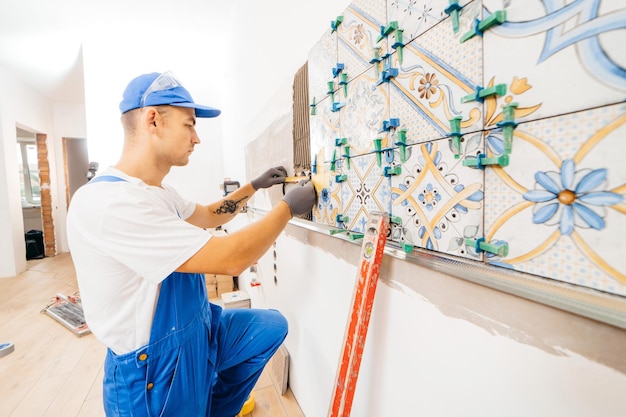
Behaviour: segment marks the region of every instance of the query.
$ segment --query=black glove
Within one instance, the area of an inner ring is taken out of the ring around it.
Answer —
[[[287,176],[287,172],[285,168],[281,166],[270,169],[255,179],[251,181],[251,183],[254,189],[257,190],[261,188],[268,188],[274,185],[284,183],[285,179]]]
[[[282,199],[289,205],[292,216],[301,215],[308,213],[316,203],[317,195],[316,191],[310,181],[301,181],[297,186],[290,189]]]

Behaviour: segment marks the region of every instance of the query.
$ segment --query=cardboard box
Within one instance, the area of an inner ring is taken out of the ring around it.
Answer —
[[[234,284],[231,277],[231,280],[227,282],[218,282],[217,285],[217,295],[220,296],[225,293],[228,292],[232,292],[234,289]]]
[[[221,297],[224,309],[235,308],[251,308],[251,303],[249,295],[244,291],[241,290],[239,291],[228,292],[221,294]]]
[[[215,275],[215,276],[217,283],[220,283],[233,282],[233,276],[225,275]]]
[[[217,279],[215,275],[213,274],[205,274],[207,293],[209,299],[213,299],[218,297],[217,288]]]

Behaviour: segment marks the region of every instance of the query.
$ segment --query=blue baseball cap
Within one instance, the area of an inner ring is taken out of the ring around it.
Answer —
[[[208,118],[217,117],[221,112],[219,109],[194,103],[193,99],[190,94],[182,85],[171,72],[155,73],[139,75],[131,81],[126,88],[123,94],[123,98],[119,106],[120,110],[122,114],[134,109],[150,106],[168,105],[195,109],[195,116],[201,118]]]

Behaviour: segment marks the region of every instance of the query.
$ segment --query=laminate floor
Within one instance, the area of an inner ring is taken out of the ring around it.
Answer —
[[[12,342],[15,346],[14,352],[0,359],[0,417],[103,417],[102,394],[103,363],[106,350],[91,334],[79,337],[40,311],[58,294],[70,295],[77,291],[75,272],[69,253],[28,262],[28,269],[14,278],[0,278],[0,343]],[[246,417],[305,417],[291,391],[282,396],[276,389],[267,371],[264,371],[254,390],[255,408]]]

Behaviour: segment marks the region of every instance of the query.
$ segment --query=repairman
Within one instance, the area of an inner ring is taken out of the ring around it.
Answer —
[[[67,218],[68,237],[87,323],[95,336],[107,346],[103,385],[106,416],[135,416],[233,417],[239,412],[267,362],[286,337],[288,326],[285,317],[276,310],[246,309],[223,309],[208,302],[204,274],[238,275],[255,262],[267,251],[292,217],[310,211],[317,197],[311,182],[291,189],[278,204],[261,219],[225,236],[213,236],[208,230],[230,221],[257,190],[283,183],[287,173],[283,167],[273,168],[214,204],[202,205],[188,201],[162,181],[172,166],[185,166],[199,140],[195,127],[197,118],[217,117],[221,110],[194,103],[190,94],[172,74],[168,72],[141,75],[131,81],[124,92],[120,107],[124,136],[124,147],[118,163],[99,174],[74,194]]]

